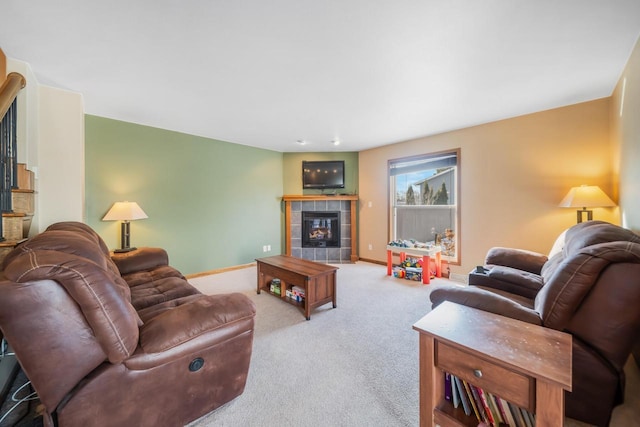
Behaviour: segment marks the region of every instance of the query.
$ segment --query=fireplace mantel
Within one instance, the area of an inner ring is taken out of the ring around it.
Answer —
[[[358,201],[358,195],[283,195],[282,200],[286,202],[297,201],[304,201],[327,200],[345,200]]]
[[[356,214],[358,195],[285,195],[281,197],[285,205],[285,240],[286,254],[291,256],[292,248],[291,242],[292,236],[292,228],[291,219],[292,215],[291,206],[291,202],[320,201],[350,201],[350,224],[351,250],[350,261],[355,262],[359,259],[357,251],[357,241],[356,239],[357,233]]]

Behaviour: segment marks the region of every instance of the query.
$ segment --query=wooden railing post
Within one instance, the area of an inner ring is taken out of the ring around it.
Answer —
[[[8,111],[20,90],[26,86],[26,80],[21,74],[13,72],[8,74],[6,79],[0,87],[0,118],[4,118],[7,111]]]

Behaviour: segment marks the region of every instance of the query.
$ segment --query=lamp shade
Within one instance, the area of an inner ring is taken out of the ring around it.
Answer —
[[[567,195],[562,200],[559,205],[561,207],[574,208],[579,207],[583,208],[592,207],[612,207],[617,205],[597,186],[591,186],[584,185],[571,188]]]
[[[136,202],[131,202],[125,201],[123,202],[115,202],[108,212],[102,219],[104,221],[124,220],[126,221],[144,219],[149,218],[146,214],[140,207]]]

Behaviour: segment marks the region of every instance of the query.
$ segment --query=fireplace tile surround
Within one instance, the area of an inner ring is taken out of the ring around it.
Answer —
[[[358,259],[357,251],[354,247],[355,239],[355,213],[357,196],[305,196],[282,196],[285,203],[285,214],[286,254],[313,261],[329,263],[345,263],[354,262]],[[318,248],[302,248],[302,211],[314,211],[319,212],[340,211],[340,247]]]

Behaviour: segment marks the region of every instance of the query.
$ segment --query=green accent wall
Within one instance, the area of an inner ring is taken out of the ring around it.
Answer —
[[[85,115],[85,186],[86,222],[100,234],[111,249],[120,246],[120,222],[100,221],[115,201],[136,201],[150,218],[131,222],[131,246],[146,246],[161,247],[167,250],[171,264],[186,275],[253,262],[257,258],[282,253],[282,216],[281,197],[283,193],[283,153],[251,147],[94,116]],[[262,252],[265,245],[271,245],[271,252]]]

